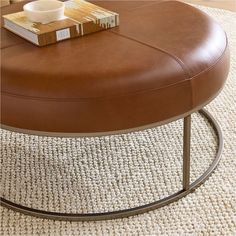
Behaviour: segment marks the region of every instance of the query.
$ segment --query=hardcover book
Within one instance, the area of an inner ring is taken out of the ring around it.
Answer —
[[[45,24],[30,22],[26,16],[24,12],[19,12],[3,16],[4,20],[4,27],[14,33],[39,46],[43,46],[54,43],[71,38],[79,37],[85,35],[95,32],[110,28],[115,27],[119,25],[119,16],[117,13],[110,11],[98,6],[83,0],[70,0],[65,2],[65,14],[64,18],[58,21],[53,22]]]

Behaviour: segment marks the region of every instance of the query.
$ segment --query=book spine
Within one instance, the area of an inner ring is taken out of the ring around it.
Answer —
[[[45,46],[47,45],[56,43],[67,39],[74,38],[79,36],[76,25],[66,28],[55,31],[50,32],[38,35],[39,46]]]
[[[83,35],[86,35],[92,33],[104,30],[115,27],[119,25],[119,17],[118,15],[114,15],[112,16],[101,19],[103,20],[99,19],[98,18],[97,22],[89,21],[91,22],[86,22],[82,24],[83,32],[82,36]]]

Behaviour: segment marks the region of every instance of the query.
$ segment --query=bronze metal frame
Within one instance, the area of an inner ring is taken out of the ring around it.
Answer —
[[[183,189],[167,197],[151,203],[144,205],[128,209],[110,212],[99,213],[77,214],[64,213],[54,212],[45,211],[31,208],[14,203],[8,200],[1,197],[1,205],[10,209],[34,216],[57,220],[82,221],[88,221],[107,220],[126,217],[147,212],[161,207],[171,203],[185,196],[196,189],[199,186],[209,177],[216,167],[218,165],[223,147],[223,138],[222,133],[220,127],[214,118],[204,109],[198,110],[211,124],[217,136],[218,140],[217,152],[214,160],[206,171],[196,180],[192,183],[190,183],[190,157],[191,135],[191,114],[184,117],[183,144]]]

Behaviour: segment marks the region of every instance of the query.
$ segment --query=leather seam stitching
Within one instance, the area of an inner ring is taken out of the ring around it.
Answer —
[[[226,51],[228,47],[228,39],[226,34],[225,32],[226,45],[224,50],[221,56],[209,67],[188,79],[181,81],[165,86],[157,88],[144,90],[140,90],[135,92],[117,95],[106,96],[102,97],[98,97],[70,98],[56,98],[42,97],[38,97],[28,96],[1,91],[1,94],[8,96],[15,97],[19,97],[25,99],[36,100],[49,101],[68,102],[77,102],[80,100],[92,100],[99,99],[99,100],[116,98],[119,97],[123,97],[129,95],[135,95],[147,92],[153,91],[157,91],[162,89],[171,87],[172,86],[176,86],[187,81],[191,81],[200,75],[206,72],[211,70],[222,58],[225,54]],[[159,49],[154,47],[154,49],[156,49],[162,51],[162,49]],[[173,57],[174,56],[168,53],[167,54]],[[165,51],[162,52],[166,53]],[[153,47],[151,46],[150,46],[151,48]]]
[[[160,51],[169,56],[177,62],[182,69],[187,79],[189,79],[191,77],[186,66],[182,60],[176,56],[165,50],[161,48],[150,45],[143,42],[127,36],[119,33],[114,32],[113,30],[110,30],[107,32],[112,33],[119,36],[136,42],[143,45],[151,48],[157,51]]]
[[[192,101],[192,107],[194,107],[194,105],[196,102],[196,91],[193,90],[193,80],[202,74],[209,71],[222,59],[225,54],[228,47],[228,40],[226,32],[224,32],[225,36],[226,44],[222,54],[214,63],[214,64],[202,71],[193,76],[190,80],[189,78],[191,85]]]
[[[159,88],[150,89],[146,90],[141,90],[136,92],[117,95],[100,97],[91,97],[85,98],[87,97],[81,98],[55,98],[43,97],[39,97],[27,96],[18,94],[10,93],[2,91],[2,95],[8,96],[11,97],[18,97],[23,99],[36,100],[48,101],[63,102],[80,102],[80,99],[82,103],[84,99],[85,100],[105,100],[122,97],[133,96],[140,94],[142,94],[148,92],[152,92],[160,90],[164,88],[174,87],[180,85],[181,83],[185,83],[189,80],[184,80],[170,85]]]
[[[60,101],[71,101],[88,100],[101,99],[105,99],[119,97],[130,95],[134,95],[151,91],[154,91],[159,90],[180,84],[194,79],[201,74],[211,70],[223,57],[225,54],[226,50],[228,46],[228,40],[226,36],[226,46],[222,54],[214,63],[214,64],[209,67],[208,68],[189,79],[187,80],[177,82],[170,85],[165,86],[157,88],[145,90],[141,90],[136,92],[118,95],[118,96],[116,95],[104,97],[91,97],[85,98],[87,97],[81,98],[58,98],[40,97],[35,97],[22,95],[18,94],[10,93],[2,91],[1,93],[4,95],[8,96],[25,98],[26,99],[37,100],[41,100]]]
[[[105,99],[109,99],[126,96],[129,95],[135,95],[143,93],[153,91],[157,91],[166,88],[174,86],[176,86],[187,81],[190,81],[194,79],[201,74],[211,70],[223,57],[225,54],[226,50],[228,46],[228,40],[226,36],[226,46],[221,56],[209,67],[208,68],[189,79],[187,80],[180,81],[169,85],[157,88],[152,89],[142,90],[136,92],[110,96],[98,97],[71,98],[59,98],[39,97],[35,97],[22,95],[11,93],[6,92],[2,91],[1,93],[4,95],[14,97],[18,97],[26,99],[36,100],[53,101],[65,102],[70,101],[75,102],[81,100],[88,100]]]
[[[204,70],[198,73],[190,78],[189,79],[191,80],[203,73],[204,73],[212,69],[212,67],[214,67],[221,59],[225,54],[226,51],[228,47],[228,39],[226,34],[225,32],[225,37],[226,43],[225,47],[220,57],[216,60],[215,61],[213,64]]]

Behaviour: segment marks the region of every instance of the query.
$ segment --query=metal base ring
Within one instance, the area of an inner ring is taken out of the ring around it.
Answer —
[[[54,212],[45,211],[31,208],[14,203],[3,198],[1,198],[1,205],[10,209],[27,214],[33,216],[39,217],[56,220],[82,221],[90,221],[107,220],[126,217],[135,215],[147,212],[161,207],[171,203],[185,196],[194,190],[203,183],[204,183],[214,170],[218,164],[220,159],[223,146],[223,138],[222,133],[220,127],[214,118],[204,109],[198,110],[211,124],[217,136],[218,140],[217,152],[214,160],[211,164],[209,168],[196,180],[192,183],[191,183],[187,189],[185,188],[167,197],[149,204],[144,205],[128,209],[110,212],[99,213],[77,214],[64,213]]]

